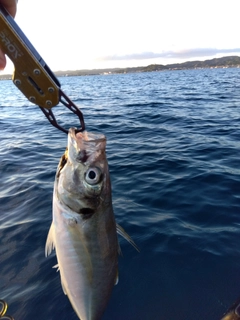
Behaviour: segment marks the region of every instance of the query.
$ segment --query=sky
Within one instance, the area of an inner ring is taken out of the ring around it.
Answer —
[[[152,64],[167,64],[192,60],[203,60],[230,55],[240,55],[240,39],[239,35],[240,25],[239,13],[240,5],[240,0],[145,0],[45,0],[38,1],[29,0],[19,0],[16,21],[25,34],[48,65],[53,71],[66,70],[144,66]],[[11,73],[14,67],[9,60],[6,69],[0,73]]]

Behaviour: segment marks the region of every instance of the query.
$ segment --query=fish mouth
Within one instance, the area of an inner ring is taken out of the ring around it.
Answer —
[[[96,144],[107,141],[106,140],[106,138],[104,134],[94,132],[90,132],[86,131],[86,130],[82,132],[77,132],[79,131],[75,128],[70,128],[69,131],[70,136],[74,139],[76,140],[80,140],[84,142],[85,143],[92,143]]]
[[[70,160],[80,162],[84,164],[93,161],[93,157],[94,159],[96,154],[97,157],[105,152],[106,144],[106,138],[104,134],[98,133],[89,132],[87,131],[79,132],[78,133],[76,128],[70,128],[69,130],[68,141],[68,149],[70,153]]]
[[[79,152],[76,157],[76,161],[83,163],[85,163],[88,159],[88,155],[86,151],[87,150],[83,150]]]

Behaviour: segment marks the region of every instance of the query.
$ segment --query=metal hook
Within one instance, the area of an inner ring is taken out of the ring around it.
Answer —
[[[60,89],[59,88],[60,97],[59,101],[71,111],[79,117],[81,128],[76,130],[76,133],[85,130],[85,125],[83,115],[79,108],[74,104],[64,92]],[[52,111],[52,109],[47,109],[39,106],[39,107],[44,114],[52,125],[56,127],[58,129],[62,131],[67,134],[68,134],[68,130],[59,125]]]
[[[6,315],[7,307],[8,307],[6,302],[4,300],[0,300],[0,306],[2,306],[2,308],[0,310],[0,319],[10,320],[14,320],[14,318],[8,315]]]

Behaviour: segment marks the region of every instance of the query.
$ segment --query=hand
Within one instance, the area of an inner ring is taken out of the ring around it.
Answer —
[[[17,0],[0,0],[0,4],[3,5],[12,16],[15,17],[17,9]],[[4,53],[3,53],[0,48],[0,70],[3,70],[5,68],[6,64],[6,58]]]

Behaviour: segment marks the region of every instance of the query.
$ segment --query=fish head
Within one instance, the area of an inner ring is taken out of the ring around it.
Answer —
[[[75,128],[70,128],[68,135],[68,147],[59,164],[56,177],[57,183],[57,191],[59,200],[76,213],[80,213],[89,215],[95,212],[99,205],[103,206],[103,202],[107,203],[111,203],[111,187],[107,160],[105,151],[106,145],[106,137],[102,134],[94,133],[85,131],[76,133]]]

